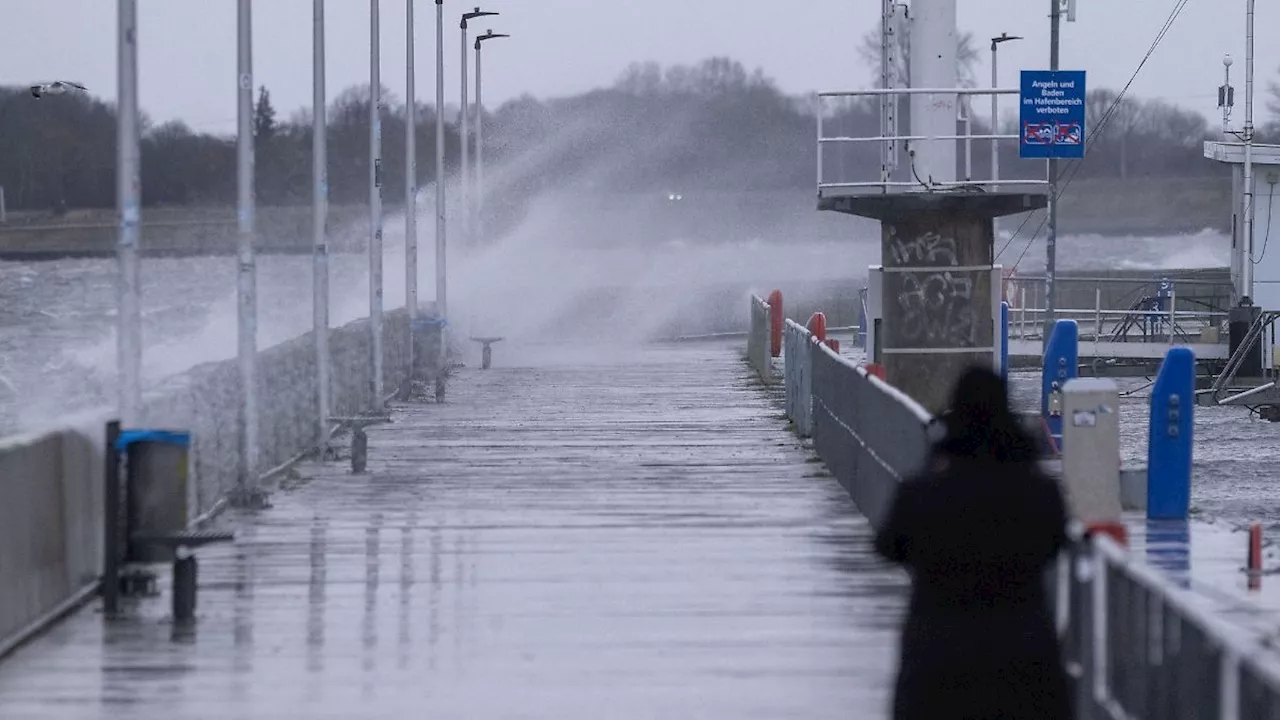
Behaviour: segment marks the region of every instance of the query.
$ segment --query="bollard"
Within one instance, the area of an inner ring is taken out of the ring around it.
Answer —
[[[820,342],[825,343],[827,339],[825,314],[819,311],[812,314],[806,325],[806,329]]]
[[[1262,524],[1254,522],[1250,527],[1249,534],[1249,542],[1247,562],[1248,586],[1250,590],[1259,590],[1261,586],[1262,564]]]
[[[367,462],[367,450],[368,446],[367,435],[362,427],[357,426],[352,429],[351,469],[353,474],[360,474],[365,471]]]
[[[1008,301],[1001,302],[1000,315],[999,336],[1000,340],[1000,372],[1003,380],[1008,381],[1009,365],[1009,311],[1010,307]]]
[[[1077,376],[1078,360],[1078,326],[1074,320],[1058,320],[1055,325],[1046,348],[1042,370],[1041,414],[1045,421],[1050,436],[1059,452],[1063,452],[1062,392],[1066,383]]]
[[[770,307],[770,355],[775,358],[780,357],[782,346],[782,331],[785,320],[782,293],[778,290],[773,290],[768,297],[767,303]]]
[[[180,546],[176,548],[173,568],[172,609],[175,622],[184,623],[193,621],[196,602],[198,565],[197,560],[192,551],[185,547]]]
[[[1152,390],[1150,410],[1148,461],[1147,513],[1149,519],[1187,519],[1189,512],[1192,464],[1192,446],[1195,397],[1195,358],[1191,348],[1179,347],[1167,352]]]
[[[1080,520],[1093,532],[1111,535],[1120,543],[1126,542],[1126,531],[1121,521],[1120,484],[1120,458],[1119,389],[1113,381],[1096,378],[1072,378],[1062,386],[1061,414],[1063,438],[1062,474],[1071,516]]]
[[[836,338],[825,340],[825,344],[832,349],[835,353],[840,354],[840,343]]]
[[[436,403],[443,403],[445,399],[445,382],[443,377],[437,377],[435,381],[434,388],[435,399]]]

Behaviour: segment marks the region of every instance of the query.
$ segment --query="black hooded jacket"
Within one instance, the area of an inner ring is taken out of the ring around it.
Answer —
[[[1053,719],[1070,717],[1070,706],[1057,637],[1045,594],[1045,570],[1064,545],[1067,519],[1064,500],[1056,482],[1038,469],[1036,444],[1010,412],[1004,382],[988,370],[974,369],[963,375],[955,390],[944,437],[936,446],[929,468],[900,486],[875,540],[879,554],[906,567],[914,580],[909,612],[903,628],[901,661],[895,700],[895,718]]]

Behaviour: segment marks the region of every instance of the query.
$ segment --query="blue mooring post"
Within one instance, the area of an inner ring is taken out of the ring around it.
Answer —
[[[1148,458],[1148,519],[1183,520],[1188,517],[1190,500],[1195,397],[1195,355],[1189,347],[1177,347],[1169,350],[1162,364],[1151,395]]]
[[[1009,371],[1009,306],[1007,302],[1001,302],[999,334],[1001,344],[1000,349],[1000,365],[1002,380],[1003,378],[1007,384]]]
[[[1078,326],[1075,320],[1057,320],[1049,340],[1043,362],[1042,377],[1042,414],[1058,452],[1062,451],[1062,389],[1066,382],[1077,377],[1078,365]]]
[[[1147,524],[1146,553],[1148,564],[1164,572],[1167,577],[1180,587],[1186,589],[1190,587],[1190,573],[1191,569],[1190,550],[1191,537],[1188,520],[1156,520],[1148,519]]]

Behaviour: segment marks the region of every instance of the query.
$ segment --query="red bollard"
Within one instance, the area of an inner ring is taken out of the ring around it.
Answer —
[[[825,344],[838,354],[839,354],[840,350],[840,342],[836,339],[829,339],[825,341]]]
[[[782,348],[782,335],[785,319],[784,315],[782,293],[778,290],[773,290],[766,300],[770,307],[770,314],[771,324],[770,328],[771,356],[776,358],[781,356]]]
[[[883,365],[878,363],[868,363],[865,367],[867,374],[878,378],[883,381],[887,382],[885,370]]]
[[[1262,526],[1258,523],[1254,523],[1250,526],[1249,535],[1249,543],[1247,564],[1248,586],[1250,590],[1259,590],[1261,585],[1262,564]]]
[[[814,313],[810,318],[806,326],[808,331],[821,342],[826,342],[826,321],[825,314],[819,311]]]

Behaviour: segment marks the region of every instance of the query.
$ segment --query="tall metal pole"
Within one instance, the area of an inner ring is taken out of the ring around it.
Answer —
[[[242,493],[256,489],[256,474],[258,467],[258,423],[256,369],[256,267],[253,244],[255,228],[254,130],[253,126],[251,0],[238,0],[238,127],[237,150],[238,200],[238,354],[242,396],[239,421],[240,441],[238,464],[238,490]]]
[[[405,159],[406,175],[405,217],[405,300],[408,318],[407,345],[406,391],[410,389],[414,364],[414,324],[417,316],[418,300],[417,275],[418,254],[416,204],[417,195],[416,138],[416,97],[414,0],[406,0],[406,122]]]
[[[1042,342],[1046,347],[1056,320],[1056,258],[1058,195],[1058,160],[1052,157],[1048,162],[1048,196],[1047,219],[1045,314]],[[1050,0],[1051,9],[1050,68],[1053,72],[1059,70],[1060,54],[1060,36],[1061,0]]]
[[[119,415],[124,428],[135,427],[140,422],[141,395],[141,330],[138,245],[140,234],[140,166],[137,79],[137,13],[136,0],[118,0],[118,59],[117,189],[120,218],[117,252],[119,277],[118,282],[118,321],[117,338],[119,386]]]
[[[1255,130],[1253,118],[1254,92],[1254,67],[1255,63],[1254,42],[1255,0],[1247,0],[1246,46],[1246,81],[1245,120],[1243,132],[1244,155],[1243,176],[1243,229],[1244,259],[1242,265],[1240,294],[1249,301],[1245,304],[1252,305],[1254,269],[1253,250],[1255,216],[1254,197],[1253,144]]]
[[[482,39],[478,37],[475,43],[475,80],[476,84],[475,111],[475,196],[474,200],[475,214],[473,225],[476,240],[484,243],[484,204],[485,198],[484,175],[483,108],[482,93]]]
[[[382,184],[382,155],[380,69],[380,23],[379,10],[380,0],[370,0],[370,238],[368,252],[369,261],[370,303],[371,361],[372,376],[370,388],[372,405],[377,409],[383,406],[382,331],[383,261]]]
[[[436,101],[435,115],[436,121],[436,209],[436,297],[437,313],[440,318],[447,318],[446,232],[445,157],[444,106],[444,25],[443,0],[436,0],[437,14],[437,32],[436,36],[437,56]],[[441,357],[442,361],[446,354],[445,332],[442,326],[441,337]]]
[[[998,191],[998,186],[994,183],[1000,179],[999,158],[999,149],[998,140],[992,138],[990,145],[992,192]],[[998,40],[993,38],[991,44],[991,87],[993,91],[999,87],[998,62]],[[998,134],[999,123],[998,110],[998,96],[993,92],[990,102],[991,106],[991,118],[990,131],[992,135]]]
[[[461,107],[460,116],[461,202],[461,235],[464,245],[469,246],[471,242],[471,208],[469,128],[468,29],[468,18],[465,14],[461,22]],[[476,8],[477,14],[480,8]]]
[[[330,361],[328,337],[329,317],[329,252],[327,242],[327,214],[328,194],[327,171],[327,141],[325,61],[325,39],[324,0],[313,0],[313,268],[313,333],[315,340],[317,380],[317,443],[327,443],[329,429],[328,418],[330,413],[329,368]]]

